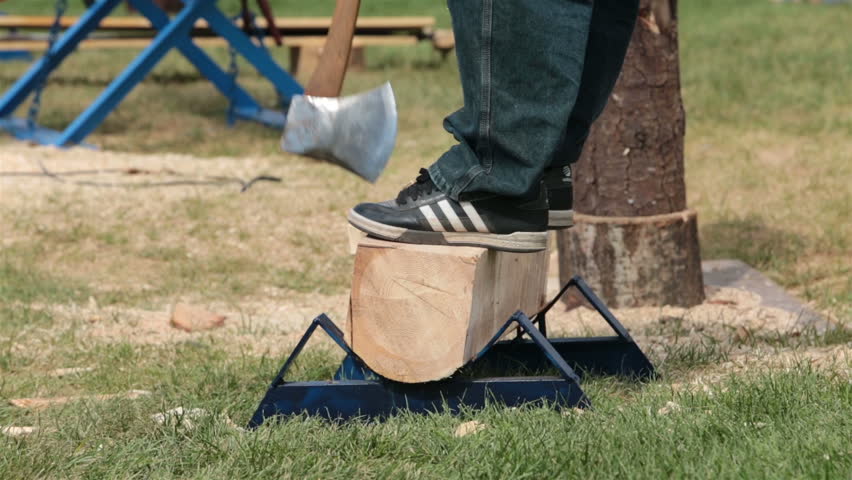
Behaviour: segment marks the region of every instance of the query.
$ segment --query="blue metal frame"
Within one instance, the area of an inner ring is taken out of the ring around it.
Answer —
[[[416,384],[407,384],[388,380],[374,373],[349,347],[336,325],[324,313],[314,320],[273,381],[247,426],[254,429],[273,416],[306,413],[330,419],[345,419],[358,416],[383,418],[403,409],[416,412],[459,411],[460,407],[481,408],[491,401],[511,406],[535,402],[568,406],[591,407],[591,402],[580,387],[580,376],[575,372],[625,376],[634,379],[647,379],[654,375],[654,368],[624,328],[582,279],[574,277],[547,306],[530,320],[523,312],[516,312],[494,336],[470,364],[471,369],[479,367],[507,371],[519,367],[536,370],[555,367],[560,376],[497,377],[473,379],[456,379]],[[546,327],[545,315],[568,290],[574,286],[594,306],[616,333],[614,337],[547,339],[542,329]],[[332,381],[286,382],[283,378],[318,326],[323,329],[347,355]],[[498,341],[513,324],[518,326],[519,336],[515,340]],[[530,338],[524,341],[520,335],[525,335]]]
[[[476,379],[453,379],[436,382],[409,384],[384,379],[373,372],[360,360],[343,339],[342,333],[326,315],[321,315],[315,319],[276,377],[249,423],[247,428],[256,428],[269,418],[279,415],[290,415],[304,412],[330,419],[346,419],[357,416],[372,417],[386,417],[404,409],[416,412],[458,412],[461,407],[480,408],[493,401],[512,406],[538,401],[564,405],[587,407],[591,404],[580,386],[578,377],[522,312],[516,312],[478,356],[483,355],[514,322],[528,333],[560,373],[560,377],[503,377]],[[284,382],[284,376],[317,327],[321,327],[348,355],[332,381]]]
[[[575,275],[548,304],[531,319],[543,334],[547,332],[546,315],[571,288],[575,288],[593,307],[614,331],[615,336],[597,337],[563,338],[550,339],[551,345],[581,376],[585,374],[620,376],[642,380],[651,379],[655,374],[654,367],[624,327],[582,278]],[[482,361],[491,364],[491,368],[505,368],[512,365],[521,365],[530,369],[541,369],[547,366],[539,354],[535,345],[530,341],[521,339],[520,336],[514,340],[497,344]]]
[[[13,113],[35,89],[42,79],[47,77],[100,23],[123,0],[100,0],[83,14],[78,22],[67,30],[52,49],[36,62],[0,99],[0,128],[9,131],[18,138],[44,144],[67,146],[79,143],[100,125],[107,116],[171,49],[176,48],[235,105],[234,112],[236,116],[278,128],[283,127],[286,120],[284,113],[263,108],[250,94],[240,87],[205,53],[193,43],[190,34],[196,21],[203,18],[217,34],[223,37],[263,75],[270,81],[286,104],[295,95],[303,93],[303,88],[274,61],[267,50],[256,45],[216,7],[217,0],[185,0],[185,7],[172,19],[150,0],[130,0],[134,7],[147,18],[159,32],[152,41],[102,93],[99,97],[62,132],[57,132],[37,126],[33,127],[12,117]]]
[[[0,62],[13,61],[33,61],[33,56],[29,51],[23,50],[0,50]]]
[[[0,49],[0,62],[15,61],[24,61],[31,62],[33,58],[32,54],[26,50],[6,50]],[[8,15],[4,12],[0,12],[0,16]],[[12,29],[10,32],[14,34],[16,29]]]

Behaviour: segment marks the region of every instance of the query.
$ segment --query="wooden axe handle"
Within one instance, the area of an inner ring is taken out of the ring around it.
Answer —
[[[348,66],[351,47],[360,6],[360,0],[338,0],[333,14],[332,21],[318,65],[305,89],[305,94],[311,96],[336,97],[340,95],[345,74]]]

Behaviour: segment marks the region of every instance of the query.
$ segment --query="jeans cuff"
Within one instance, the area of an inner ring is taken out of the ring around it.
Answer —
[[[442,173],[440,167],[440,160],[429,167],[428,170],[430,176],[438,189],[452,199],[458,201],[459,196],[470,184],[475,178],[484,173],[483,169],[480,165],[476,165],[468,169],[466,173],[453,181],[448,180]]]

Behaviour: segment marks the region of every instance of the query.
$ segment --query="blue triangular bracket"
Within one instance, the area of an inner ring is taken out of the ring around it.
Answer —
[[[532,337],[532,341],[559,372],[561,376],[506,377],[471,379],[451,379],[435,382],[408,384],[388,380],[377,375],[364,364],[346,343],[340,330],[325,314],[318,316],[311,324],[273,381],[250,422],[248,427],[255,428],[271,417],[305,412],[330,419],[345,419],[357,416],[374,417],[386,417],[403,409],[421,413],[447,410],[457,413],[461,407],[482,408],[492,400],[512,407],[536,401],[569,406],[587,407],[591,404],[579,384],[579,377],[541,334],[523,312],[517,312],[504,325],[478,356],[483,357],[486,353],[511,326],[516,325]],[[286,382],[284,378],[293,363],[317,328],[321,328],[347,355],[332,381]]]
[[[463,407],[480,408],[493,401],[512,407],[534,402],[573,407],[588,407],[592,404],[581,388],[577,371],[644,379],[654,375],[654,368],[626,330],[581,278],[575,277],[532,320],[519,310],[504,324],[470,364],[508,372],[519,365],[536,371],[554,367],[560,376],[489,377],[473,379],[455,378],[434,382],[409,384],[392,381],[376,374],[360,359],[346,342],[340,329],[323,313],[313,321],[273,381],[249,423],[248,428],[255,428],[274,416],[306,413],[330,419],[345,419],[353,417],[383,418],[402,410],[424,413],[444,411],[457,412]],[[549,339],[545,336],[545,315],[567,291],[574,286],[594,306],[617,334],[611,337]],[[317,328],[321,328],[347,355],[332,381],[288,382],[284,380],[289,369]],[[519,337],[508,341],[499,341],[512,326],[518,327]]]

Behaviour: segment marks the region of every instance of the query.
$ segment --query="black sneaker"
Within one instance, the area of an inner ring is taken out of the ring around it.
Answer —
[[[395,200],[378,203],[361,203],[349,211],[348,220],[354,226],[370,235],[381,239],[416,244],[474,246],[514,252],[528,252],[544,250],[547,245],[547,198],[543,187],[533,197],[522,199],[485,194],[463,195],[458,203],[437,189],[426,169],[421,169],[416,181],[402,190]]]
[[[570,165],[566,165],[561,167],[555,167],[544,171],[543,182],[547,190],[547,196],[549,205],[548,228],[555,230],[568,228],[573,226],[573,196],[572,171]]]

